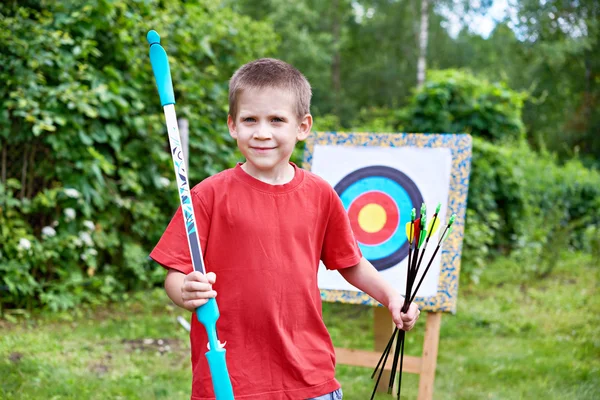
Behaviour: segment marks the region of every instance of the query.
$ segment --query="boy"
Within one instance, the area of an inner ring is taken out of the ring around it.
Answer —
[[[227,342],[227,363],[236,399],[256,400],[311,399],[341,399],[340,385],[335,378],[335,357],[333,345],[322,319],[320,294],[317,284],[317,272],[320,259],[328,269],[337,269],[347,281],[388,307],[395,323],[401,329],[410,330],[418,318],[419,310],[414,303],[406,315],[400,312],[404,299],[381,278],[373,266],[362,256],[341,201],[331,186],[321,178],[298,167],[289,161],[296,142],[308,138],[312,125],[310,108],[311,88],[305,77],[291,65],[275,59],[260,59],[242,66],[230,80],[228,128],[247,161],[204,180],[191,190],[199,235],[208,274],[204,275],[192,271],[185,229],[179,208],[150,257],[168,269],[165,285],[166,293],[178,306],[192,311],[219,293],[218,302],[221,314],[218,324],[219,338]],[[196,318],[192,318],[191,342],[193,377],[191,400],[214,399],[209,369],[204,355],[208,341],[204,330]]]

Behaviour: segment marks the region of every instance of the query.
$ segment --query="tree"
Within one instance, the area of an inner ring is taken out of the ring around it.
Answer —
[[[428,10],[428,0],[421,0],[421,12],[419,40],[419,56],[417,68],[417,86],[421,86],[425,80],[426,68],[426,60],[428,37],[428,19],[429,15]]]
[[[537,136],[536,141],[564,154],[573,154],[574,149],[589,158],[589,162],[598,164],[600,157],[600,79],[600,3],[595,0],[574,0],[566,1],[550,0],[542,2],[535,0],[522,0],[514,4],[517,10],[517,18],[510,22],[511,26],[516,32],[525,49],[525,57],[529,68],[525,76],[529,76],[534,84],[533,94],[540,102],[530,104],[525,114],[525,120],[530,130]]]
[[[196,2],[151,0],[142,2],[94,0],[85,3],[45,1],[0,3],[0,143],[2,149],[0,191],[0,288],[0,302],[17,306],[34,305],[33,299],[54,309],[72,307],[84,299],[113,295],[121,290],[152,285],[163,276],[162,270],[147,260],[147,255],[160,236],[178,203],[162,114],[149,60],[145,36],[150,27],[159,31],[169,56],[178,105],[176,111],[190,121],[190,181],[194,183],[235,163],[234,143],[228,138],[226,123],[228,79],[238,66],[261,54],[272,52],[276,37],[268,26],[235,13],[213,1]]]

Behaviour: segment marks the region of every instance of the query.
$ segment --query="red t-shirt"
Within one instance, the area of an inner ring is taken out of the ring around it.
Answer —
[[[206,179],[191,190],[200,241],[207,271],[216,272],[217,280],[213,287],[218,293],[217,300],[221,314],[217,327],[220,342],[226,342],[227,363],[236,399],[261,400],[305,399],[325,394],[341,387],[335,378],[335,353],[329,334],[322,320],[322,306],[317,280],[317,273],[320,259],[330,269],[339,269],[357,265],[362,256],[340,199],[331,186],[321,178],[292,164],[295,170],[294,179],[285,185],[271,185],[260,181],[247,174],[240,165]],[[180,207],[150,256],[161,265],[187,273],[193,271]],[[215,399],[208,366],[204,354],[207,350],[207,335],[195,316],[192,320],[191,341],[193,376],[192,400]]]

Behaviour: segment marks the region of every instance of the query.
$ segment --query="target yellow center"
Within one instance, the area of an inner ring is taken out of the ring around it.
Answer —
[[[364,206],[359,212],[358,217],[358,221],[359,225],[365,232],[372,233],[380,231],[384,226],[386,222],[387,218],[386,211],[382,206],[378,204],[371,203]]]

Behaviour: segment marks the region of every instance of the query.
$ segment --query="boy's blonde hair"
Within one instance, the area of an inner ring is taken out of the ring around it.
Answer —
[[[229,113],[235,121],[238,112],[237,103],[238,97],[244,90],[251,89],[279,88],[280,89],[288,90],[295,96],[295,111],[298,118],[300,119],[310,112],[311,88],[309,82],[301,72],[291,65],[281,60],[269,58],[262,58],[246,64],[241,67],[235,72],[230,81],[229,90]]]

